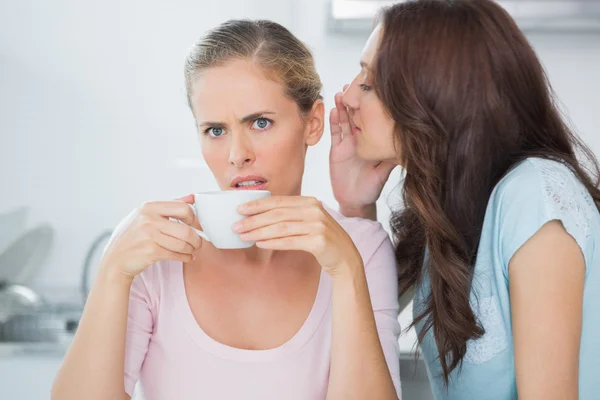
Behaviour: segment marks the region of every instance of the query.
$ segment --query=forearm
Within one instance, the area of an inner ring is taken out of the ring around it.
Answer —
[[[375,221],[377,221],[377,209],[376,204],[371,204],[359,207],[346,206],[341,204],[340,207],[340,211],[344,216],[348,217],[352,217],[368,219]]]
[[[386,362],[377,331],[363,266],[357,265],[344,277],[339,276],[333,279],[332,320],[332,342],[330,376],[327,400],[375,399],[379,400],[392,399],[397,399],[395,388]]]
[[[124,398],[124,366],[125,344],[129,297],[131,279],[119,274],[111,274],[101,269],[88,298],[80,323],[72,344],[58,373],[53,385],[51,399],[56,400],[86,399],[111,400]]]

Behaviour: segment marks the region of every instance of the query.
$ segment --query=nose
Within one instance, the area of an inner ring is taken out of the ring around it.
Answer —
[[[238,168],[250,165],[255,161],[255,156],[251,148],[249,141],[244,133],[234,133],[230,136],[232,137],[229,158],[229,163]]]
[[[342,99],[342,103],[351,110],[355,110],[359,108],[358,91],[361,89],[357,86],[360,86],[356,83],[355,79],[346,90],[343,94]]]

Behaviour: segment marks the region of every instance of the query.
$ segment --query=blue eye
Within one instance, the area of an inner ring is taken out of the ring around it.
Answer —
[[[268,128],[272,122],[272,121],[266,118],[259,118],[255,120],[252,126],[253,129],[262,130],[264,130]]]
[[[211,127],[207,129],[206,128],[205,133],[208,134],[213,137],[218,137],[224,134],[225,132],[225,130],[223,128],[219,127]]]
[[[372,87],[364,84],[360,84],[360,86],[361,90],[366,92],[367,91],[371,90]]]

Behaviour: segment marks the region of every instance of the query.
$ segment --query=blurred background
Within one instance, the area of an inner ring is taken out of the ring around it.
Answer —
[[[183,82],[183,61],[190,46],[207,30],[230,18],[268,18],[286,26],[312,49],[324,86],[323,94],[328,112],[333,104],[333,95],[359,71],[358,61],[377,9],[391,1],[355,0],[172,0],[105,0],[99,3],[70,0],[0,0],[0,282],[0,341],[0,399],[47,399],[52,381],[76,327],[85,296],[108,236],[120,219],[145,200],[172,199],[196,191],[218,189],[202,159],[192,116],[187,107]],[[599,118],[600,106],[600,2],[594,0],[500,1],[522,26],[547,70],[562,109],[575,129],[596,153],[600,154]],[[320,144],[309,151],[304,182],[304,194],[315,196],[335,208],[328,172],[329,128]],[[405,399],[430,399],[424,367],[413,360],[414,331],[401,336],[403,389]],[[379,203],[379,218],[388,230],[389,207],[399,203],[393,189],[399,181],[399,171],[395,171]],[[410,322],[410,304],[399,318],[404,327]]]

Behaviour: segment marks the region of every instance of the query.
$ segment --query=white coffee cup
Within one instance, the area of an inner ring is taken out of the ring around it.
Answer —
[[[195,202],[191,206],[198,219],[203,231],[193,228],[196,233],[203,239],[212,243],[216,248],[223,249],[235,249],[248,248],[253,246],[255,242],[243,241],[237,233],[233,232],[232,226],[246,217],[238,213],[237,208],[241,205],[256,200],[270,196],[270,192],[265,190],[229,190],[227,191],[218,191],[198,193],[194,194]]]

